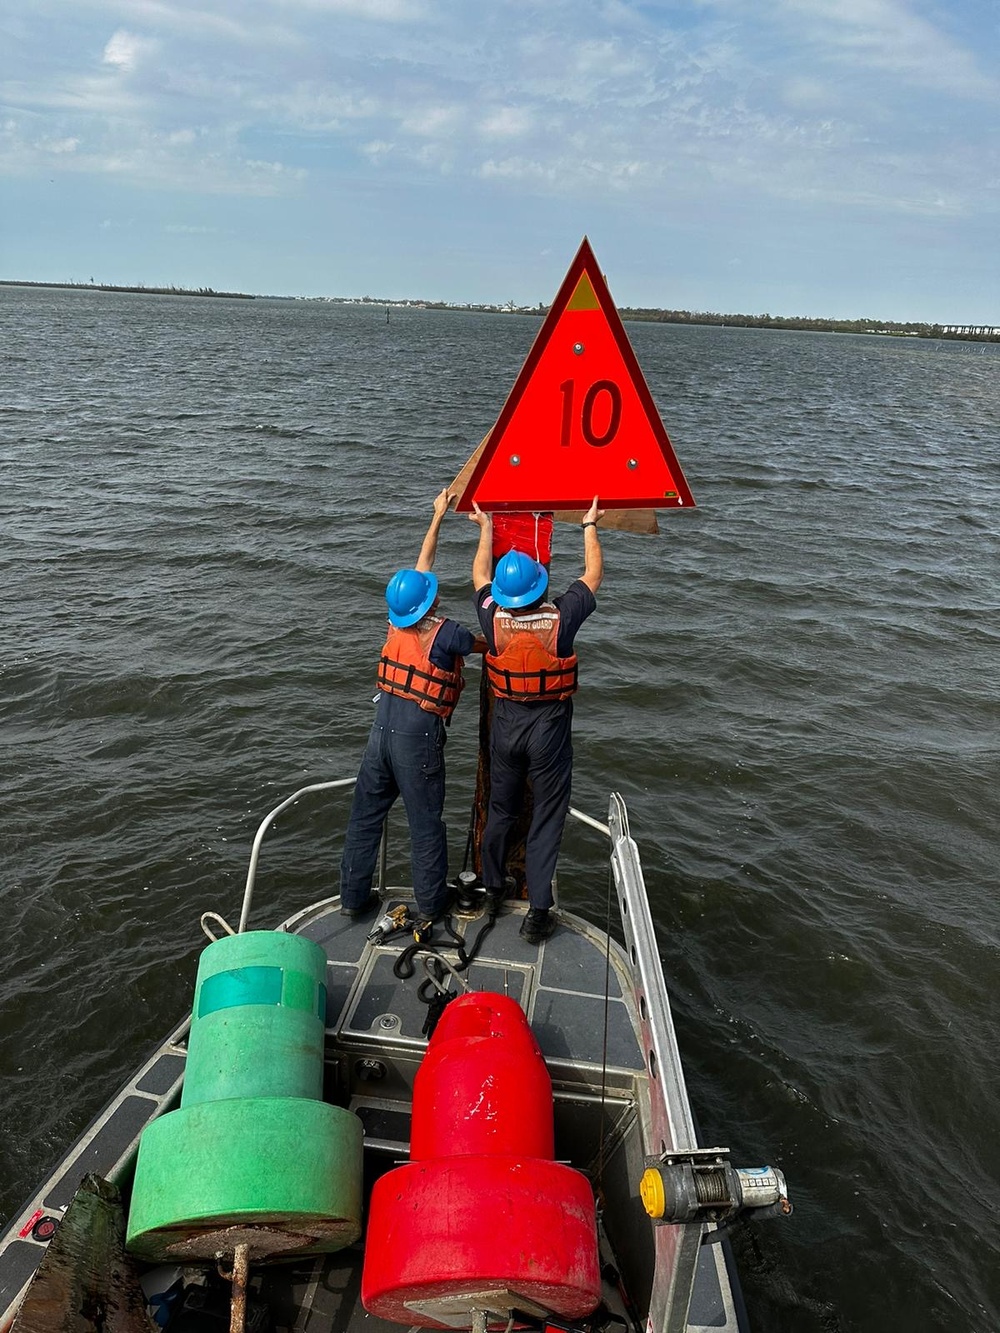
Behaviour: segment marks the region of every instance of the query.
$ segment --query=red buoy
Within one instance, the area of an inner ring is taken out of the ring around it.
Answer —
[[[447,1006],[430,1041],[414,1085],[410,1162],[384,1175],[375,1184],[370,1202],[361,1298],[368,1313],[409,1326],[471,1328],[474,1311],[488,1311],[507,1320],[508,1311],[538,1307],[566,1319],[582,1318],[599,1304],[600,1283],[594,1192],[584,1175],[553,1160],[553,1111],[551,1082],[540,1050],[518,1003],[495,993],[475,993],[459,997]]]

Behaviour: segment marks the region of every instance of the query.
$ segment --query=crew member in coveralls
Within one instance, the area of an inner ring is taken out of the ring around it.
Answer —
[[[372,887],[384,820],[398,796],[402,796],[409,825],[413,887],[422,938],[429,938],[430,924],[445,914],[449,905],[447,836],[443,815],[445,795],[445,728],[463,690],[463,658],[485,645],[458,622],[438,615],[438,580],[432,572],[440,527],[454,496],[446,487],[434,500],[434,512],[414,568],[398,570],[387,583],[388,633],[377,668],[377,710],[357,779],[341,865],[341,912],[348,917],[366,917],[381,901]]]
[[[488,894],[501,896],[508,840],[519,813],[529,778],[533,789],[533,808],[525,848],[525,871],[529,905],[520,933],[529,943],[539,944],[554,931],[552,883],[570,799],[572,772],[572,697],[577,688],[577,660],[573,648],[576,632],[596,607],[596,593],[603,579],[603,556],[596,526],[603,514],[596,497],[583,519],[585,572],[561,596],[545,602],[548,574],[544,566],[523,551],[511,550],[498,561],[491,580],[493,538],[491,517],[474,504],[470,519],[481,526],[472,572],[476,609],[486,641],[485,665],[495,698],[490,737],[490,801],[481,845],[482,875]]]

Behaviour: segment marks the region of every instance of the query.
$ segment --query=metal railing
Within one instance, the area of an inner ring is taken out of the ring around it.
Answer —
[[[297,790],[269,812],[259,825],[253,841],[238,929],[236,933],[245,933],[252,908],[258,862],[265,834],[275,819],[304,796],[315,792],[349,788],[356,784],[356,776],[308,785]],[[379,855],[379,891],[385,891],[388,850],[388,819],[383,826]],[[569,814],[579,821],[610,838],[612,833],[607,825],[570,806]]]
[[[609,821],[612,844],[611,865],[617,893],[634,996],[639,1015],[649,1094],[649,1123],[645,1128],[649,1153],[656,1154],[697,1148],[697,1139],[637,846],[631,836],[625,802],[618,793],[612,793],[609,805]],[[656,1261],[650,1298],[648,1327],[660,1333],[678,1333],[686,1327],[702,1230],[700,1225],[656,1227],[654,1238]]]
[[[263,839],[267,830],[275,818],[304,796],[312,792],[329,790],[355,786],[356,776],[305,786],[294,793],[269,812],[259,826],[253,843],[244,894],[242,909],[237,933],[245,933],[252,905],[257,867]],[[385,832],[383,829],[383,841],[380,862],[382,875],[384,876],[385,856]]]

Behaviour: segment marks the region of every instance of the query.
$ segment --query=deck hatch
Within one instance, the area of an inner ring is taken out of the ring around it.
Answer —
[[[592,939],[581,933],[562,931],[558,948],[545,949],[542,961],[540,982],[543,987],[592,995],[599,993],[603,996],[606,978],[610,997],[620,999],[623,993],[620,978],[614,966],[605,967],[603,948],[598,948]]]
[[[582,1060],[598,1067],[605,1062],[604,1044],[605,998],[576,993],[558,992],[539,988],[536,993],[531,1025],[547,1058]],[[607,1066],[635,1071],[643,1068],[643,1056],[623,1001],[610,1000],[607,1007]]]

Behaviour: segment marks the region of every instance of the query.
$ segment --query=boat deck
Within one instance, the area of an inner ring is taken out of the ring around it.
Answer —
[[[592,1067],[596,1082],[604,1064],[620,1079],[629,1080],[646,1065],[625,997],[629,993],[627,972],[622,976],[616,950],[608,951],[604,936],[581,919],[564,914],[553,938],[535,947],[518,934],[526,904],[512,903],[496,918],[469,970],[459,974],[471,990],[507,993],[523,1007],[555,1080],[562,1068]],[[422,1051],[428,1038],[422,1032],[428,1009],[417,994],[427,976],[418,953],[413,977],[397,978],[393,968],[413,937],[403,933],[375,946],[366,939],[378,916],[352,921],[323,903],[287,921],[286,928],[315,940],[328,957],[327,986],[328,1039],[349,1048],[356,1043]],[[451,922],[469,950],[488,921],[481,911],[468,917],[451,916]],[[460,954],[438,925],[430,947],[457,968]],[[411,901],[403,890],[389,890],[385,900],[387,908]],[[453,977],[448,984],[454,992],[460,986]]]
[[[637,1197],[649,1124],[642,1124],[647,1052],[627,951],[581,918],[560,910],[555,935],[537,947],[518,935],[527,904],[509,903],[482,937],[476,958],[458,980],[445,970],[444,985],[509,994],[523,1007],[545,1057],[553,1085],[557,1157],[587,1174],[597,1189],[608,1224],[602,1227],[602,1262],[610,1266],[604,1296],[609,1311],[631,1333],[644,1333],[644,1322],[633,1311],[646,1308],[653,1265],[652,1227]],[[413,936],[402,932],[379,944],[367,939],[381,912],[359,920],[342,917],[336,898],[298,912],[280,927],[315,940],[327,954],[327,1017],[324,1098],[357,1113],[365,1128],[365,1186],[408,1156],[412,1083],[425,1048],[428,1007],[419,994],[434,991],[421,952],[411,959],[412,975],[396,975]],[[0,1240],[0,1322],[44,1255],[46,1232],[34,1235],[40,1220],[60,1218],[85,1172],[94,1172],[128,1190],[139,1133],[150,1119],[176,1105],[183,1077],[186,1023],[174,1031],[95,1121]],[[398,1333],[399,1327],[367,1314],[360,1305],[362,1242],[321,1259],[256,1267],[249,1294],[266,1304],[273,1333]],[[736,1333],[739,1328],[723,1246],[701,1247],[686,1333]],[[449,919],[469,952],[489,920],[482,912]],[[431,946],[446,966],[458,967],[462,956],[439,925]],[[413,902],[406,889],[387,889],[383,906]]]

